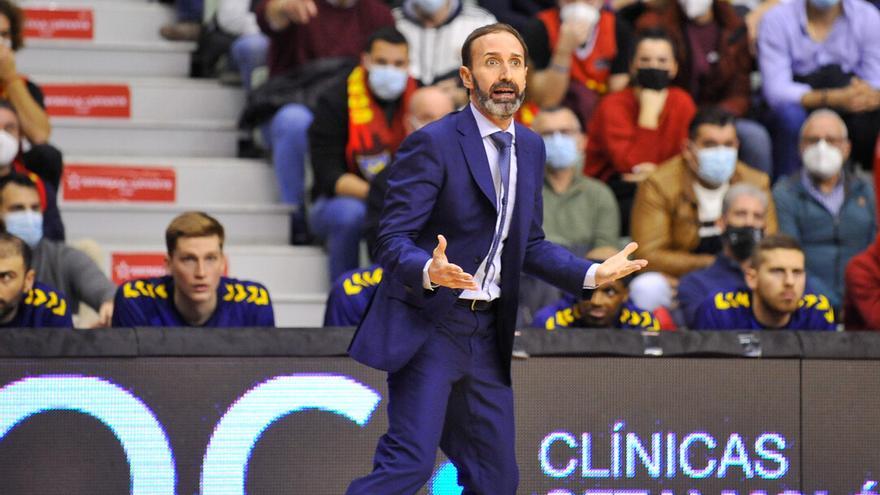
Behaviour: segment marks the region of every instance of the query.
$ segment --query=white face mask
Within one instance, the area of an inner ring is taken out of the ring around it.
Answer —
[[[704,15],[710,10],[713,0],[679,0],[679,3],[689,19],[695,19]]]
[[[0,167],[6,167],[10,165],[19,153],[19,140],[7,131],[0,130]]]
[[[570,21],[579,22],[577,21],[589,23],[589,28],[592,29],[598,21],[600,16],[599,10],[593,6],[583,2],[576,1],[566,5],[560,9],[560,17],[563,23]]]
[[[840,172],[844,161],[842,152],[837,148],[831,145],[823,139],[805,149],[802,156],[802,161],[808,173],[813,176],[821,180],[828,179]]]

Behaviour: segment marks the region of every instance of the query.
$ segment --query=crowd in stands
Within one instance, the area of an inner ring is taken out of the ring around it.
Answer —
[[[643,2],[587,0],[403,0],[389,4],[380,0],[215,0],[213,19],[203,19],[203,0],[175,0],[179,20],[160,32],[166,39],[203,41],[206,28],[229,34],[229,58],[249,94],[241,122],[275,169],[281,200],[291,206],[290,243],[325,245],[332,285],[324,322],[328,326],[357,325],[382,277],[382,267],[364,258],[363,243],[371,255],[380,221],[388,171],[407,136],[467,104],[468,92],[461,83],[461,42],[474,28],[500,21],[512,24],[523,34],[528,54],[527,95],[515,118],[543,138],[546,150],[543,195],[544,236],[581,256],[602,261],[633,239],[651,271],[600,287],[585,299],[565,294],[539,280],[523,277],[518,324],[556,331],[572,327],[666,330],[786,329],[803,330],[880,329],[880,241],[872,169],[880,150],[880,6],[866,0],[647,0]],[[99,312],[98,326],[274,326],[269,292],[259,283],[226,278],[223,227],[206,213],[187,212],[172,220],[166,232],[168,276],[129,281],[116,288],[88,257],[66,244],[55,196],[61,172],[61,153],[49,144],[51,130],[38,85],[15,71],[14,51],[21,46],[22,13],[8,0],[0,0],[0,213],[7,232],[0,236],[1,325],[68,326],[80,302]],[[267,67],[268,79],[260,82],[259,67]]]

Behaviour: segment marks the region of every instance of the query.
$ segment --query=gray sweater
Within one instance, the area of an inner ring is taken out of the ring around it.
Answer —
[[[113,300],[116,288],[115,286],[88,255],[61,242],[50,240],[43,238],[33,251],[33,267],[36,273],[36,280],[49,285],[63,292],[67,299],[73,313],[77,313],[80,300],[97,311],[104,302]]]

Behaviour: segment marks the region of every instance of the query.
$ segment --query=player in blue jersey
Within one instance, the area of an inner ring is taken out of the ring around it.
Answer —
[[[749,291],[722,291],[709,296],[697,310],[695,328],[701,330],[747,330],[770,329],[835,331],[835,317],[831,304],[824,294],[804,294],[806,277],[804,253],[796,240],[785,235],[777,234],[763,239],[757,246],[752,256],[751,266],[745,269],[745,278]]]
[[[156,278],[130,280],[121,285],[116,292],[113,327],[152,326],[181,327],[186,326],[219,327],[274,327],[274,317],[270,298],[266,288],[257,283],[223,277],[226,267],[226,258],[223,252],[224,229],[217,220],[203,212],[188,212],[180,215],[171,222],[166,230],[167,268],[170,275]]]
[[[35,282],[35,272],[32,268],[32,255],[29,246],[22,240],[4,231],[0,236],[0,327],[20,328],[31,327],[51,327],[72,328],[73,324],[70,307],[61,292],[43,284]]]
[[[382,279],[383,270],[377,263],[368,267],[355,269],[345,272],[337,278],[332,287],[326,303],[323,326],[357,326],[360,322],[373,295]]]
[[[629,301],[629,292],[628,285],[632,277],[627,277],[622,280],[616,280],[594,290],[589,299],[577,300],[574,296],[566,295],[560,300],[536,311],[532,326],[549,330],[574,327],[581,328],[611,328],[649,330],[665,330],[674,329],[674,324],[665,309],[659,308],[662,315],[653,313],[639,308]]]

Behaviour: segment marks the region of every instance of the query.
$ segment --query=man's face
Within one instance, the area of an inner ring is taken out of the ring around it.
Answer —
[[[621,281],[617,280],[596,289],[593,293],[591,299],[587,301],[583,301],[581,306],[582,318],[591,327],[612,327],[616,326],[616,319],[621,307],[628,297],[629,293],[627,288]]]
[[[748,268],[745,272],[747,285],[768,309],[781,313],[792,313],[798,308],[798,304],[803,295],[805,286],[805,261],[803,252],[793,249],[774,249],[762,251],[762,263],[756,268]]]
[[[689,139],[683,151],[683,155],[686,161],[691,168],[696,173],[698,165],[697,155],[700,150],[710,148],[721,146],[738,149],[739,143],[735,127],[733,124],[722,126],[711,124],[705,124],[699,126],[693,139]]]
[[[166,260],[168,270],[173,278],[176,290],[185,300],[195,304],[209,303],[215,300],[221,277],[225,270],[226,262],[220,243],[219,237],[215,235],[202,237],[183,237],[178,239],[176,247],[173,252]]]
[[[20,132],[19,121],[15,113],[13,113],[10,109],[4,108],[0,108],[0,129],[4,130],[9,133],[18,140],[20,140]]]
[[[408,45],[404,44],[395,44],[382,40],[376,40],[373,44],[369,52],[363,55],[363,62],[368,72],[373,65],[388,66],[392,66],[401,69],[406,70],[409,64],[408,57]]]
[[[12,319],[18,306],[26,294],[33,286],[34,278],[35,274],[33,270],[25,272],[24,260],[21,255],[11,255],[4,257],[0,257],[0,321],[5,323]]]
[[[416,91],[411,98],[407,111],[407,115],[404,123],[408,134],[413,132],[428,124],[441,118],[454,110],[452,99],[446,92],[438,88],[426,87]]]
[[[12,49],[12,37],[11,24],[9,19],[7,16],[0,14],[0,45],[4,45]]]
[[[677,63],[675,59],[672,47],[668,41],[660,39],[644,39],[637,45],[635,54],[632,65],[632,74],[633,78],[638,69],[645,68],[652,68],[666,70],[669,74],[670,80],[674,79],[677,73]]]
[[[565,110],[560,110],[556,111],[544,111],[539,113],[536,117],[533,123],[533,130],[544,137],[551,136],[557,132],[574,138],[577,144],[577,148],[581,150],[585,149],[586,137],[581,130],[580,124],[576,117],[572,112]]]
[[[737,197],[733,200],[728,210],[720,219],[719,225],[722,231],[727,227],[750,227],[762,230],[765,228],[765,217],[766,211],[760,199],[750,195],[745,194]]]
[[[471,46],[472,68],[463,66],[459,69],[463,85],[471,91],[471,100],[475,105],[494,117],[504,119],[510,118],[518,109],[524,97],[527,71],[524,50],[517,38],[510,33],[502,31],[488,34],[475,39]]]
[[[803,130],[799,144],[799,148],[801,155],[809,147],[816,144],[823,139],[830,145],[836,148],[841,152],[844,162],[849,158],[851,150],[851,144],[849,140],[845,135],[845,129],[842,128],[840,121],[833,117],[828,115],[817,115],[808,121]]]
[[[26,211],[41,212],[41,205],[39,195],[36,189],[9,182],[0,193],[0,216],[4,217],[9,213],[21,211]]]

